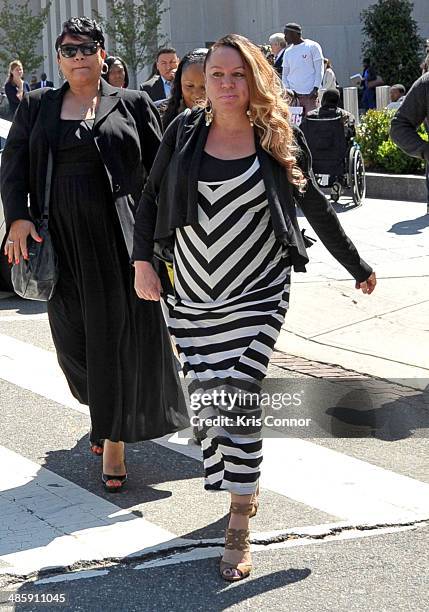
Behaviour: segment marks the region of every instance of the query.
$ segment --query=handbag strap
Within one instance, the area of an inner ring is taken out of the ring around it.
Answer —
[[[53,168],[53,156],[52,151],[53,150],[49,149],[47,171],[45,185],[44,207],[43,209],[42,218],[48,220],[49,218],[49,209],[50,199],[51,187]]]

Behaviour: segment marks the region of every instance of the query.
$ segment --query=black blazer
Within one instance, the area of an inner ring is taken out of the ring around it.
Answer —
[[[48,80],[47,79],[45,86],[46,87],[53,88],[54,85],[52,81]],[[33,89],[37,89],[41,88],[41,81],[37,81],[39,82],[36,82],[33,88]]]
[[[161,139],[161,130],[158,112],[145,93],[126,89],[117,89],[101,79],[101,97],[94,121],[94,138],[106,171],[127,248],[131,254],[135,206],[139,201],[145,178],[151,167]],[[43,208],[48,152],[51,147],[55,164],[61,109],[63,97],[69,86],[67,82],[59,89],[39,89],[26,94],[16,113],[2,156],[0,184],[7,228],[17,219],[39,219]],[[28,194],[30,198],[30,209],[27,205]]]
[[[136,216],[132,259],[149,261],[153,258],[154,241],[158,242],[161,250],[167,251],[173,248],[176,228],[198,223],[198,180],[200,163],[209,130],[205,123],[204,110],[193,110],[184,112],[175,119],[167,129],[141,197]],[[355,279],[362,282],[370,276],[372,269],[360,257],[354,245],[343,231],[335,211],[316,184],[311,167],[311,157],[302,132],[296,127],[295,137],[302,152],[299,163],[308,180],[306,191],[302,195],[288,180],[284,168],[261,147],[255,132],[255,143],[270,209],[273,228],[277,240],[288,246],[294,270],[305,272],[305,266],[308,261],[304,240],[298,225],[295,203],[299,205],[313,228],[331,254],[344,266]]]
[[[156,75],[140,85],[140,90],[146,92],[154,102],[161,100],[166,98],[163,81],[160,75]]]
[[[273,67],[277,72],[281,79],[282,76],[283,68],[283,58],[285,50],[284,48],[283,50],[279,56],[274,63]]]

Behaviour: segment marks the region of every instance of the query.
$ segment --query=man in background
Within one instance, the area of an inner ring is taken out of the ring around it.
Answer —
[[[404,100],[406,92],[405,86],[401,84],[397,84],[390,87],[390,96],[391,102],[385,107],[389,110],[397,110],[401,105]]]
[[[156,61],[156,67],[159,74],[154,75],[152,78],[140,85],[140,90],[145,91],[151,98],[155,102],[169,98],[171,94],[171,89],[175,74],[179,63],[179,59],[175,49],[170,47],[165,47],[158,50]]]
[[[49,87],[53,87],[54,85],[52,81],[48,80],[47,81],[47,77],[46,73],[42,73],[40,77],[40,81],[37,81],[34,86],[34,89],[44,88]]]
[[[283,57],[286,47],[286,43],[285,38],[283,33],[274,33],[269,38],[269,43],[271,47],[272,54],[274,55],[274,62],[273,67],[277,72],[280,78],[282,78],[283,66]]]
[[[307,39],[302,39],[302,29],[300,25],[295,23],[287,23],[284,30],[285,41],[289,45],[285,50],[283,56],[283,63],[282,80],[286,89],[291,90],[295,93],[296,101],[296,106],[302,106],[304,110],[304,115],[311,110],[315,109],[317,105],[318,91],[321,85],[324,70],[323,61],[323,55],[321,47],[317,42]]]
[[[347,140],[354,137],[356,133],[355,126],[355,117],[349,112],[339,107],[340,95],[338,89],[328,89],[323,94],[320,107],[307,113],[307,117],[310,119],[330,119],[340,117],[344,127],[345,136]]]

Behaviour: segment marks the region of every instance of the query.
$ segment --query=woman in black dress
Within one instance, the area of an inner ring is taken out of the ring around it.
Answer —
[[[112,87],[101,78],[105,55],[103,32],[95,21],[85,18],[75,18],[65,22],[56,43],[59,68],[67,81],[60,90],[40,89],[25,96],[12,127],[2,159],[2,195],[9,232],[5,252],[10,262],[28,257],[26,241],[29,234],[39,240],[32,220],[39,217],[43,206],[48,152],[52,150],[54,165],[51,193],[49,226],[59,263],[60,275],[53,298],[48,302],[48,315],[59,362],[74,396],[91,410],[91,441],[104,440],[103,481],[109,491],[118,491],[125,481],[124,443],[157,437],[182,428],[186,411],[167,332],[159,304],[138,300],[133,290],[133,269],[129,263],[133,226],[134,203],[139,200],[145,173],[149,171],[158,147],[161,133],[159,115],[145,93]],[[31,206],[27,208],[28,192]]]

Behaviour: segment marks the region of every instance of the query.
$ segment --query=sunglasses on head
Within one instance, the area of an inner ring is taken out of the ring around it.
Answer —
[[[88,56],[96,54],[99,47],[99,43],[95,42],[86,42],[88,43],[76,44],[66,44],[60,45],[59,49],[62,57],[67,58],[71,58],[75,57],[79,49],[83,55]]]

